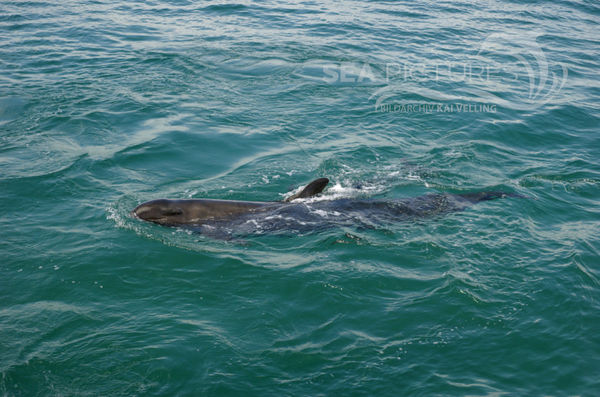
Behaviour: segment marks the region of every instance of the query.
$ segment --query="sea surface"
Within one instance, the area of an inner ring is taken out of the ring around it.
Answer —
[[[600,4],[596,1],[332,1],[0,1],[0,396],[433,396],[598,396],[600,389]],[[279,201],[317,177],[329,177],[330,185],[319,199],[397,200],[433,193],[460,193],[496,190],[523,196],[483,202],[459,212],[410,220],[335,225],[335,210],[321,214],[333,227],[268,233],[257,228],[223,239],[143,222],[129,215],[136,204],[160,197]]]

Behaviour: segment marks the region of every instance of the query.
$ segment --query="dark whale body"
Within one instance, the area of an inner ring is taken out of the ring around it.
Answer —
[[[295,199],[312,197],[320,193],[328,183],[327,178],[320,178],[310,183],[299,193],[289,198],[284,202],[262,202],[204,199],[171,200],[167,199],[154,200],[141,204],[131,212],[139,219],[167,226],[188,228],[206,235],[225,238],[235,235],[258,234],[269,232],[287,231],[306,232],[334,226],[362,226],[371,227],[378,224],[435,216],[462,210],[478,202],[508,196],[518,195],[494,191],[458,194],[430,194],[413,198],[392,200],[352,199],[347,198],[328,200],[297,200]]]

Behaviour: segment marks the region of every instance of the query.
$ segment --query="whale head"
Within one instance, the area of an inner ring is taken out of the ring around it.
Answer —
[[[146,202],[139,205],[132,211],[132,215],[142,220],[164,225],[178,225],[186,222],[186,216],[187,218],[185,207],[177,200],[159,199]]]

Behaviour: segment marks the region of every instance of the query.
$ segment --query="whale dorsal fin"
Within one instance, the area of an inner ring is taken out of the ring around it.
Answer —
[[[287,202],[294,200],[294,199],[311,197],[318,194],[322,192],[329,182],[329,178],[319,178],[311,182],[303,189],[298,193],[291,196],[284,200]]]

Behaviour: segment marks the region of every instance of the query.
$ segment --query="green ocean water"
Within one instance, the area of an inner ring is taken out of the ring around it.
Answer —
[[[319,1],[71,1],[6,1],[0,2],[0,394],[8,396],[152,395],[363,396],[500,395],[596,396],[600,391],[600,30],[600,7],[596,1]],[[275,201],[312,179],[324,176],[332,180],[322,199],[343,198],[393,200],[431,193],[500,190],[527,196],[490,201],[444,216],[353,227],[347,225],[309,232],[254,233],[223,240],[134,220],[128,213],[140,202],[161,197]]]

